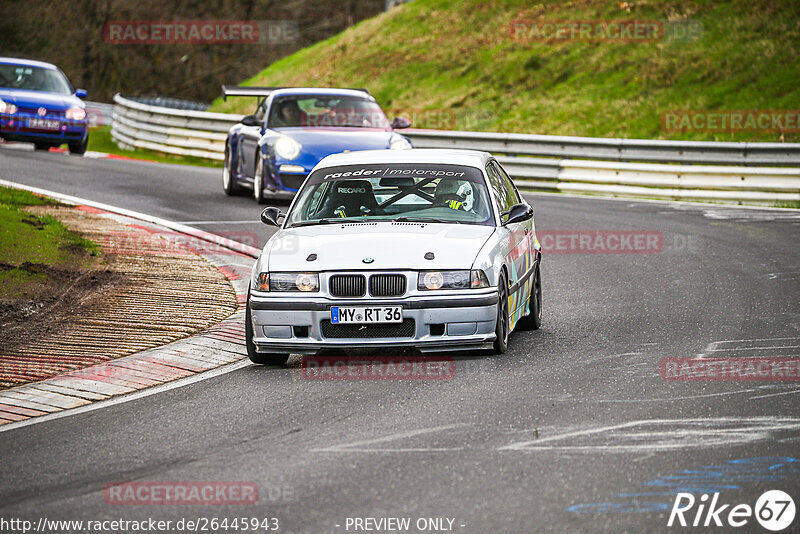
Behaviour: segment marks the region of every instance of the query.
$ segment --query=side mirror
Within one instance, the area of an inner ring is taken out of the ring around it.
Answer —
[[[76,89],[75,94],[76,97],[83,99],[87,98],[88,95],[86,90],[84,89]]]
[[[279,208],[275,207],[267,207],[262,211],[261,216],[261,220],[264,224],[278,227],[281,225],[278,221],[279,218],[284,215]]]
[[[411,121],[404,117],[395,117],[392,121],[391,125],[392,129],[403,129],[411,127]]]
[[[509,217],[501,224],[504,226],[514,223],[525,221],[531,219],[533,216],[533,208],[529,205],[525,203],[521,203],[513,206],[506,212],[501,213],[501,218],[506,215]]]
[[[241,123],[246,126],[261,126],[261,120],[255,115],[247,115],[242,118]]]

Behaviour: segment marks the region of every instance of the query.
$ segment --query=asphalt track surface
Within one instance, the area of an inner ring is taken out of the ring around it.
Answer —
[[[800,213],[530,194],[540,235],[548,231],[655,231],[664,236],[661,252],[640,254],[548,253],[543,260],[544,324],[540,331],[513,333],[505,356],[461,355],[453,379],[436,381],[308,381],[296,369],[248,366],[227,374],[118,405],[0,433],[0,518],[103,519],[277,517],[283,533],[356,533],[346,518],[387,517],[452,518],[452,532],[479,533],[566,532],[668,532],[667,519],[676,491],[720,492],[719,503],[753,505],[764,490],[781,489],[800,502],[800,447],[800,381],[668,381],[661,378],[658,365],[665,357],[800,356]],[[0,178],[189,223],[231,237],[255,234],[262,244],[269,230],[258,222],[259,207],[249,198],[225,198],[217,170],[124,161],[82,159],[59,154],[0,150]],[[126,481],[247,481],[259,485],[259,503],[248,506],[118,506],[104,500],[106,484]],[[752,518],[740,531],[765,532]]]

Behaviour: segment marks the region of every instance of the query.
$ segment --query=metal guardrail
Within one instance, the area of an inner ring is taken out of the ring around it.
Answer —
[[[672,199],[709,200],[769,204],[781,201],[800,202],[800,144],[762,143],[724,143],[615,139],[451,131],[405,130],[404,134],[419,148],[454,148],[483,150],[498,154],[498,158],[521,189]],[[143,104],[116,95],[111,135],[119,145],[126,148],[145,148],[166,153],[222,160],[227,131],[243,117],[239,115],[172,109]]]
[[[432,130],[411,130],[407,135],[415,146],[429,148],[455,148],[484,150],[497,154],[519,155],[576,159],[595,159],[613,161],[696,164],[800,166],[800,143],[703,142],[557,136],[526,134],[448,131]]]
[[[190,156],[223,161],[226,135],[231,126],[239,122],[242,117],[238,115],[215,113],[159,107],[141,103],[117,95],[113,98],[115,103],[111,133],[113,139],[123,148],[143,148],[176,155]]]
[[[210,105],[207,104],[178,98],[158,96],[151,96],[149,97],[131,97],[128,99],[144,104],[154,106],[183,110],[206,111]]]
[[[95,127],[100,126],[111,125],[112,122],[113,106],[110,104],[88,101],[85,102],[87,114],[89,118],[90,127]]]

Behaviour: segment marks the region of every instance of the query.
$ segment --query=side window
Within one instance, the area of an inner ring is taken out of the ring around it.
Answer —
[[[494,163],[502,176],[504,180],[504,184],[509,198],[513,199],[512,204],[517,204],[522,202],[521,196],[520,196],[518,191],[512,181],[508,175],[499,163]]]
[[[506,180],[502,175],[493,161],[487,167],[487,171],[489,179],[494,195],[497,200],[498,206],[501,212],[509,210],[516,203],[516,198],[514,195],[510,195],[506,184]]]
[[[265,97],[265,99],[261,101],[257,109],[255,114],[258,118],[259,120],[263,122],[265,118],[266,114],[266,103],[267,99]]]
[[[487,165],[486,170],[493,196],[496,200],[498,208],[501,212],[504,210],[504,204],[503,200],[504,196],[503,191],[502,182],[492,165]]]

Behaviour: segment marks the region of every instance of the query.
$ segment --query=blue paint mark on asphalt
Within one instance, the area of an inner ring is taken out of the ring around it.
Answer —
[[[711,465],[691,470],[683,470],[677,474],[664,476],[654,480],[643,482],[642,486],[655,487],[663,487],[666,491],[652,491],[625,493],[619,493],[613,497],[623,502],[605,502],[578,504],[567,507],[566,511],[580,513],[641,513],[669,511],[677,493],[710,494],[727,490],[742,489],[742,484],[780,481],[791,475],[800,475],[800,459],[788,457],[757,457],[733,460],[723,465]]]

